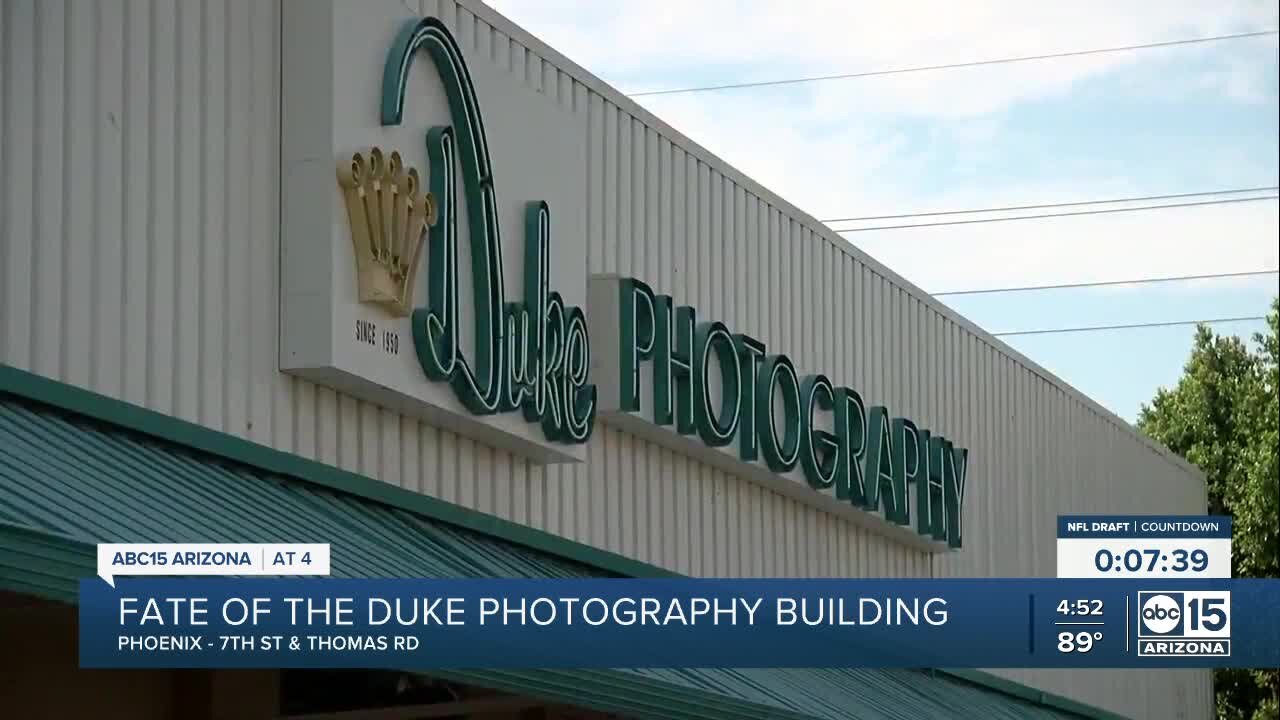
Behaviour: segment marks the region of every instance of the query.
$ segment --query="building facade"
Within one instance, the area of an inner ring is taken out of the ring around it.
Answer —
[[[455,505],[663,571],[706,577],[989,577],[1053,575],[1056,515],[1094,512],[1200,513],[1206,506],[1203,476],[1114,415],[905,280],[488,7],[473,0],[223,2],[1,0],[0,25],[0,364],[314,463]],[[1021,687],[1134,718],[1208,718],[1213,694],[1208,671],[1000,671],[985,681],[993,694]]]

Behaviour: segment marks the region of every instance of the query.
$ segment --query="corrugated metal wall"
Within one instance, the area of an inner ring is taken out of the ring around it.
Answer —
[[[249,0],[0,0],[0,361],[686,573],[717,576],[802,576],[1053,575],[1055,515],[1064,512],[1198,512],[1205,506],[1199,477],[1137,436],[1129,427],[871,260],[479,3],[432,0],[408,5],[448,21],[461,42],[589,121],[589,268],[632,275],[790,354],[801,370],[822,371],[971,448],[964,551],[930,557],[617,429],[597,427],[586,465],[545,467],[277,372],[280,9],[276,3]],[[1132,715],[1151,718],[1207,717],[1211,695],[1208,673],[1014,671],[1009,677]]]

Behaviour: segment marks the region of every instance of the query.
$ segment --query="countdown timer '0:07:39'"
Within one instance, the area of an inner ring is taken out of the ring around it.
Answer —
[[[1196,573],[1203,572],[1209,565],[1209,553],[1204,549],[1176,549],[1166,552],[1159,549],[1127,549],[1117,553],[1103,547],[1096,553],[1094,559],[1095,568],[1102,572],[1155,572],[1185,572]]]

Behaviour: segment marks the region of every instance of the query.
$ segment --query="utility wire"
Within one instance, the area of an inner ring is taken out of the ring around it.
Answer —
[[[1140,323],[1132,324],[1045,329],[997,332],[991,333],[992,336],[1001,337],[1048,334],[1088,332],[1192,325],[1228,323],[1265,320],[1267,316],[1250,316],[1246,317],[1238,317],[1182,321]]]
[[[1233,198],[1149,205],[1135,207],[1113,208],[1013,216],[1007,217],[891,225],[838,229],[833,230],[838,233],[849,233],[914,228],[948,226],[1067,217],[1165,209],[1271,200],[1278,199],[1280,195],[1272,195],[1244,198]]]
[[[628,93],[629,97],[652,96],[795,84],[834,80],[921,72],[1062,58],[1207,43],[1278,34],[1280,30],[1270,29],[1257,31],[1159,42],[1035,55],[1009,57],[945,64],[905,67],[831,75],[793,78],[766,81],[656,90]]]
[[[983,289],[964,290],[929,293],[934,297],[1005,293],[1059,289],[1080,288],[1187,281],[1206,279],[1249,277],[1276,274],[1280,273],[1280,269],[1206,274],[1123,280],[1071,283]]]
[[[1041,209],[1163,200],[1275,191],[1280,190],[1280,186],[1259,187],[1158,195],[1152,195],[1040,204],[1005,206],[944,211],[913,212],[900,214],[835,218],[819,220],[824,223],[851,222],[969,214]]]

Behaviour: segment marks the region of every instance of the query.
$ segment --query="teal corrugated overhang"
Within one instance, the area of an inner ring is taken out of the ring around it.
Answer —
[[[16,395],[0,381],[0,589],[75,603],[79,578],[94,575],[96,542],[329,542],[333,547],[331,571],[337,577],[512,577],[559,578],[627,575],[536,548],[552,541],[532,533],[527,544],[518,541],[524,531],[496,524],[509,538],[476,530],[487,522],[466,516],[462,526],[370,497],[381,490],[358,495],[298,476],[281,475]],[[1115,717],[1103,712],[1010,683],[996,692],[988,680],[968,681],[956,674],[921,670],[797,669],[452,670],[431,675],[639,718],[705,720],[740,718],[903,720],[910,718],[1022,718]]]

